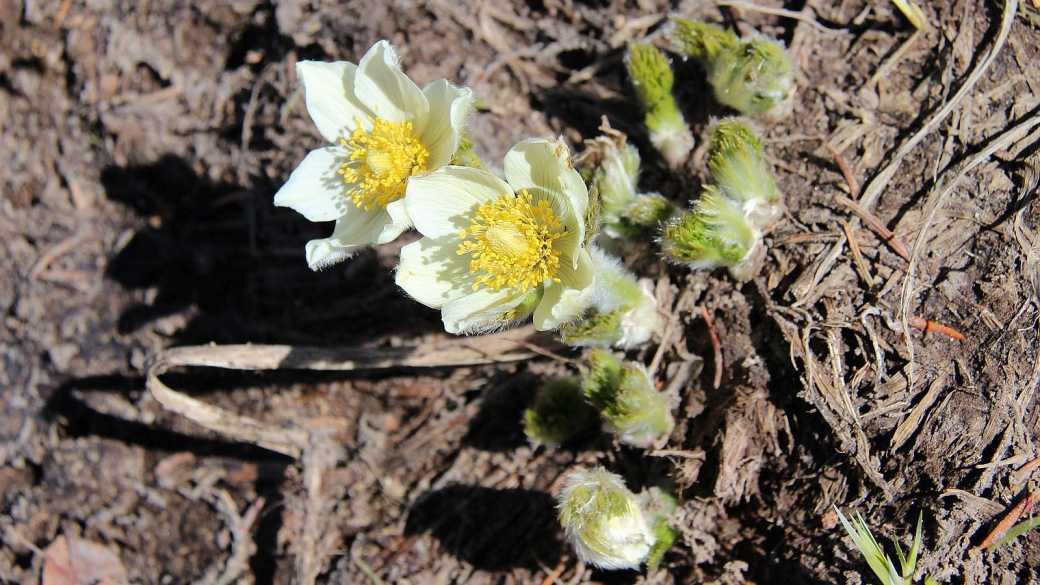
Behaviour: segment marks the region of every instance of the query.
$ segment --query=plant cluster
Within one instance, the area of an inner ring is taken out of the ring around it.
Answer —
[[[850,521],[836,506],[834,510],[847,533],[882,585],[910,585],[916,582],[914,576],[917,571],[917,562],[922,546],[922,517],[919,516],[915,532],[910,549],[905,555],[897,540],[893,540],[899,562],[899,567],[886,555],[864,519],[859,513]],[[923,579],[924,585],[937,585],[937,580],[926,575]]]
[[[527,435],[537,444],[553,447],[600,426],[622,444],[644,450],[665,445],[674,425],[670,400],[658,390],[654,374],[641,363],[617,357],[610,349],[629,350],[648,343],[660,325],[656,300],[650,288],[601,244],[613,240],[659,242],[664,256],[694,268],[750,269],[752,254],[778,208],[777,192],[761,141],[744,119],[730,118],[713,123],[708,168],[714,180],[687,210],[655,192],[640,189],[641,156],[624,135],[604,124],[603,135],[587,142],[582,164],[576,170],[569,147],[560,138],[530,138],[512,146],[496,173],[474,152],[465,127],[474,110],[474,92],[441,79],[420,88],[402,71],[397,53],[387,41],[379,41],[357,63],[304,61],[297,65],[308,112],[328,145],[310,152],[275,196],[275,205],[292,208],[311,221],[336,221],[331,236],[306,243],[306,260],[313,270],[328,268],[370,245],[386,244],[412,228],[422,237],[402,248],[395,281],[414,300],[440,311],[446,332],[475,335],[530,321],[540,331],[555,331],[567,345],[590,348],[581,375],[546,382],[525,418]],[[678,505],[674,497],[654,486],[636,495],[610,470],[595,468],[570,472],[558,494],[560,522],[582,559],[604,569],[655,567],[676,537],[668,519]],[[744,40],[715,27],[674,18],[673,40],[678,51],[703,61],[719,102],[747,114],[763,111],[785,98],[793,78],[790,62],[779,43],[759,36]],[[652,44],[632,44],[625,62],[653,145],[673,168],[687,163],[695,140],[673,93],[674,76],[668,56]]]

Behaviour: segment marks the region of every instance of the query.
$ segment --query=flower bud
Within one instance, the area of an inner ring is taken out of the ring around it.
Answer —
[[[559,518],[567,537],[584,561],[599,568],[610,570],[625,569],[638,569],[647,558],[656,538],[634,494],[628,490],[620,477],[602,468],[588,470],[581,469],[570,472],[565,478],[563,487],[558,495]]]
[[[756,230],[749,224],[739,204],[727,198],[715,186],[709,186],[692,210],[675,217],[665,225],[661,240],[662,250],[668,259],[687,264],[694,269],[711,269],[719,267],[734,267],[749,258],[757,242]]]
[[[619,362],[608,350],[594,349],[589,356],[589,369],[584,380],[584,394],[589,403],[601,413],[605,420],[607,429],[622,443],[641,448],[648,448],[666,441],[674,426],[674,420],[664,396],[656,390],[644,365],[633,362]]]
[[[621,222],[643,227],[650,227],[659,225],[671,217],[675,212],[675,205],[657,193],[644,193],[636,196],[629,206],[621,213]]]
[[[597,412],[586,403],[582,394],[581,381],[576,377],[565,377],[551,380],[538,389],[533,406],[525,411],[525,434],[533,443],[555,446],[560,444],[584,431],[594,428],[598,420]]]
[[[585,141],[586,149],[581,161],[587,166],[584,176],[591,186],[599,195],[601,211],[600,217],[605,231],[611,237],[636,237],[666,221],[675,211],[674,204],[656,193],[642,194],[638,192],[641,158],[637,149],[627,142],[626,134],[611,128],[605,117],[600,129],[604,135]]]
[[[677,49],[687,56],[705,62],[712,62],[725,52],[734,50],[740,45],[740,39],[736,34],[729,30],[688,18],[672,17],[671,21],[672,29],[670,37]]]
[[[620,311],[601,313],[595,312],[581,320],[564,325],[560,330],[560,340],[568,345],[578,347],[611,347],[621,339],[622,333],[620,321]]]
[[[712,176],[722,191],[730,198],[743,203],[754,200],[770,203],[776,200],[776,188],[769,165],[765,160],[761,141],[748,125],[737,119],[733,118],[716,122],[711,131],[708,166]]]
[[[679,166],[685,161],[693,147],[693,137],[676,103],[672,93],[674,78],[668,58],[653,45],[643,43],[631,45],[625,59],[626,66],[638,98],[645,108],[646,113],[645,122],[648,128],[651,142],[671,166]]]
[[[619,212],[627,207],[636,198],[641,160],[638,150],[627,142],[627,135],[610,127],[605,117],[600,129],[604,134],[596,138],[585,141],[586,150],[582,157],[583,163],[591,168],[586,177],[591,187],[599,191],[602,221],[609,225],[617,222]]]
[[[768,110],[784,99],[789,92],[794,79],[794,73],[790,59],[782,45],[778,42],[763,36],[756,36],[740,39],[733,33],[715,26],[683,18],[673,18],[672,38],[678,49],[687,55],[703,62],[719,103],[733,108],[744,114],[754,114]]]

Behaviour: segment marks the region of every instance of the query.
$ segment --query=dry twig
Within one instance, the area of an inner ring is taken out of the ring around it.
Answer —
[[[996,545],[1026,514],[1030,513],[1036,503],[1040,501],[1040,491],[1031,491],[1009,510],[982,542],[970,550],[975,551],[982,549],[990,549]]]
[[[718,389],[721,385],[723,369],[723,358],[720,343],[714,327],[712,318],[707,309],[702,307],[701,314],[704,319],[710,335],[714,356],[714,361],[715,373],[713,383],[713,388]]]
[[[829,144],[824,143],[824,147],[829,151],[847,183],[850,191],[849,195],[852,200],[858,199],[859,195],[859,185],[850,167],[838,151]]]
[[[874,215],[863,206],[856,202],[848,198],[841,195],[835,195],[834,199],[836,201],[849,209],[867,224],[870,229],[872,230],[901,257],[909,263],[911,257],[904,244]]]
[[[401,348],[305,348],[277,345],[194,346],[169,349],[159,355],[148,371],[146,387],[163,407],[223,436],[263,447],[299,460],[303,470],[303,482],[306,494],[302,512],[303,519],[301,533],[297,535],[296,576],[299,583],[313,583],[324,567],[326,552],[335,546],[339,531],[329,523],[328,503],[322,493],[324,474],[346,458],[345,437],[353,422],[344,420],[312,419],[277,425],[242,416],[185,395],[168,387],[160,378],[172,366],[212,367],[241,370],[299,369],[333,371],[368,369],[456,367],[500,363],[533,358],[537,353],[521,348],[531,337],[534,328],[528,327],[482,337],[479,349],[471,338],[453,338]],[[251,525],[261,500],[242,517],[241,526]],[[230,560],[224,576],[234,574]]]

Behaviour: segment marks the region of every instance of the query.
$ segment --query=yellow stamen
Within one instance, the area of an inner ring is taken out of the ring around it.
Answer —
[[[377,206],[385,209],[388,204],[403,197],[408,178],[426,170],[426,162],[429,152],[419,141],[411,122],[392,122],[376,118],[371,120],[372,131],[364,131],[359,124],[348,140],[342,138],[341,143],[350,152],[348,161],[342,164],[338,172],[350,186],[345,193],[357,207],[370,211]]]
[[[553,241],[568,234],[567,229],[560,229],[560,218],[554,214],[550,204],[543,199],[532,205],[532,198],[526,189],[515,195],[505,194],[479,207],[469,227],[459,232],[460,242],[457,255],[471,254],[470,274],[480,272],[471,288],[476,291],[482,283],[492,292],[504,287],[514,288],[523,293],[548,279],[559,282],[555,275],[559,268],[559,252],[553,248]]]

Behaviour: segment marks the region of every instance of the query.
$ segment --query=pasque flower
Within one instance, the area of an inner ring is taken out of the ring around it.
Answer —
[[[603,349],[595,349],[588,355],[589,367],[584,376],[583,389],[587,401],[600,412],[606,422],[605,426],[621,443],[642,448],[663,445],[674,427],[674,420],[665,396],[656,390],[648,372],[641,363],[617,360],[610,352]]]
[[[741,38],[731,31],[713,25],[679,17],[672,17],[672,38],[677,48],[686,55],[703,62],[718,101],[745,114],[756,114],[770,109],[783,100],[789,93],[794,80],[794,70],[791,60],[782,44],[775,40],[759,35]]]
[[[504,158],[504,180],[483,170],[450,165],[427,175],[410,179],[403,202],[391,204],[389,211],[395,217],[406,216],[424,237],[402,249],[395,281],[411,296],[428,307],[441,309],[446,331],[453,333],[475,333],[505,327],[533,315],[538,330],[552,330],[583,315],[592,294],[594,268],[585,244],[585,215],[589,202],[588,189],[579,174],[572,168],[568,148],[555,139],[528,139],[514,146]]]
[[[577,377],[564,377],[550,380],[537,389],[533,405],[524,412],[524,429],[527,436],[535,445],[541,444],[554,447],[584,432],[595,428],[599,418],[597,413],[584,399],[581,380]]]
[[[687,159],[694,143],[690,129],[676,103],[673,94],[674,75],[668,59],[659,49],[647,43],[638,43],[630,46],[625,58],[625,64],[637,95],[646,112],[645,121],[649,131],[650,140],[671,166],[677,167]]]
[[[275,205],[292,208],[312,221],[337,221],[332,237],[309,241],[306,247],[307,260],[312,269],[321,269],[347,258],[369,244],[390,242],[411,226],[406,215],[399,213],[393,222],[386,206],[403,198],[409,178],[448,164],[457,148],[465,123],[473,108],[472,90],[456,87],[442,78],[421,89],[402,72],[397,54],[388,41],[379,41],[357,63],[304,61],[297,64],[297,73],[303,83],[308,111],[322,136],[332,144],[310,152],[275,196]]]
[[[770,167],[765,158],[761,141],[745,123],[738,119],[728,119],[713,123],[708,167],[717,185],[707,186],[691,210],[674,217],[665,224],[661,237],[662,250],[669,259],[686,263],[693,269],[728,267],[736,278],[746,279],[753,268],[753,252],[761,244],[762,232],[779,212],[779,203],[775,184]]]
[[[656,536],[647,519],[636,496],[625,485],[621,477],[600,467],[589,469],[576,469],[565,476],[563,486],[557,496],[560,521],[568,538],[582,559],[599,568],[610,570],[639,568],[647,559],[656,540]]]

